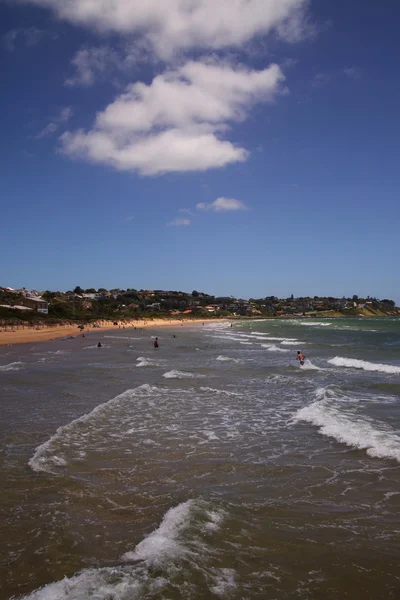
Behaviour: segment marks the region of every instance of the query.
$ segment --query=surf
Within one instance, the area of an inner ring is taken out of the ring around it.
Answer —
[[[163,374],[163,377],[167,379],[176,379],[197,378],[202,378],[206,376],[199,374],[194,374],[189,372],[185,372],[177,370],[172,370]]]
[[[342,357],[337,356],[327,361],[332,365],[340,367],[354,368],[366,371],[377,372],[392,374],[400,374],[400,366],[397,366],[380,363],[374,363],[358,359],[354,359]]]
[[[28,464],[34,472],[44,472],[56,474],[61,467],[65,467],[68,463],[62,448],[77,447],[79,429],[80,425],[89,422],[116,405],[125,401],[129,401],[141,396],[152,396],[159,390],[150,384],[145,384],[134,389],[127,390],[121,394],[95,407],[92,411],[81,416],[67,424],[60,426],[52,436],[46,441],[37,447],[32,457],[29,459]]]
[[[183,570],[185,576],[184,581],[190,582],[191,588],[207,586],[208,590],[224,589],[228,587],[233,590],[235,573],[233,569],[214,568],[212,560],[214,555],[208,543],[211,535],[221,527],[225,518],[225,512],[212,504],[199,499],[191,499],[169,509],[165,514],[159,526],[136,545],[132,551],[125,552],[115,566],[109,567],[85,569],[75,575],[47,585],[25,596],[19,600],[73,600],[91,598],[101,599],[128,600],[143,598],[169,597],[171,585],[179,586],[182,597],[186,597],[185,585],[175,576]],[[193,572],[197,573],[195,580],[190,581]]]
[[[344,394],[329,388],[318,388],[315,393],[317,400],[311,404],[297,411],[293,418],[294,422],[306,421],[318,428],[318,433],[334,439],[338,442],[359,450],[365,450],[368,456],[375,458],[393,459],[400,463],[400,437],[396,431],[386,424],[376,420],[372,420],[357,414],[354,408],[354,404],[358,399],[350,398]]]
[[[0,366],[0,371],[4,372],[11,371],[17,371],[22,369],[25,363],[21,362],[22,361],[18,361],[16,362],[10,363],[6,365]]]

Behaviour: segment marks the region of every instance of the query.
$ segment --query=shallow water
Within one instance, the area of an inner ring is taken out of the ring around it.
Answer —
[[[0,417],[0,480],[1,598],[22,597],[32,600],[231,599],[278,599],[399,598],[400,508],[400,319],[351,319],[327,321],[252,321],[159,329],[160,350],[153,350],[150,331],[128,330],[91,334],[84,338],[0,349],[1,410]],[[298,348],[306,354],[306,364],[301,369],[294,359]]]

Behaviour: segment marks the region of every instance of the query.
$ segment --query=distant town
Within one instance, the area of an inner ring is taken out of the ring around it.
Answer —
[[[393,300],[370,297],[362,298],[357,295],[348,298],[324,297],[297,297],[280,298],[273,296],[246,299],[231,297],[217,297],[195,290],[190,293],[181,291],[161,290],[114,289],[94,288],[85,289],[78,286],[68,292],[29,290],[25,288],[15,289],[8,287],[0,287],[0,318],[3,322],[10,320],[33,321],[40,319],[45,320],[54,320],[91,321],[99,319],[127,319],[161,317],[195,317],[199,318],[216,317],[287,317],[400,316],[400,311]]]

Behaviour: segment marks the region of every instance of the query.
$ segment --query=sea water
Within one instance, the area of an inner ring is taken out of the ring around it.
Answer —
[[[46,343],[0,348],[1,409],[0,416],[1,599],[49,600],[274,599],[383,599],[400,597],[400,353],[400,319],[335,319],[331,320],[261,320],[161,328],[157,331],[119,330]],[[297,349],[307,356],[303,368],[296,361]],[[160,349],[152,348],[152,335],[159,336]]]

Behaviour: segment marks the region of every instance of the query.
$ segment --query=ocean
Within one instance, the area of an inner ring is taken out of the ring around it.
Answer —
[[[186,600],[221,599],[374,600],[400,597],[400,318],[322,320],[252,320],[166,327],[153,330],[120,330],[89,333],[86,337],[0,348],[1,413],[0,494],[0,599],[38,600]],[[296,360],[297,349],[307,355],[304,368]],[[155,350],[151,342],[157,334],[161,348]]]

